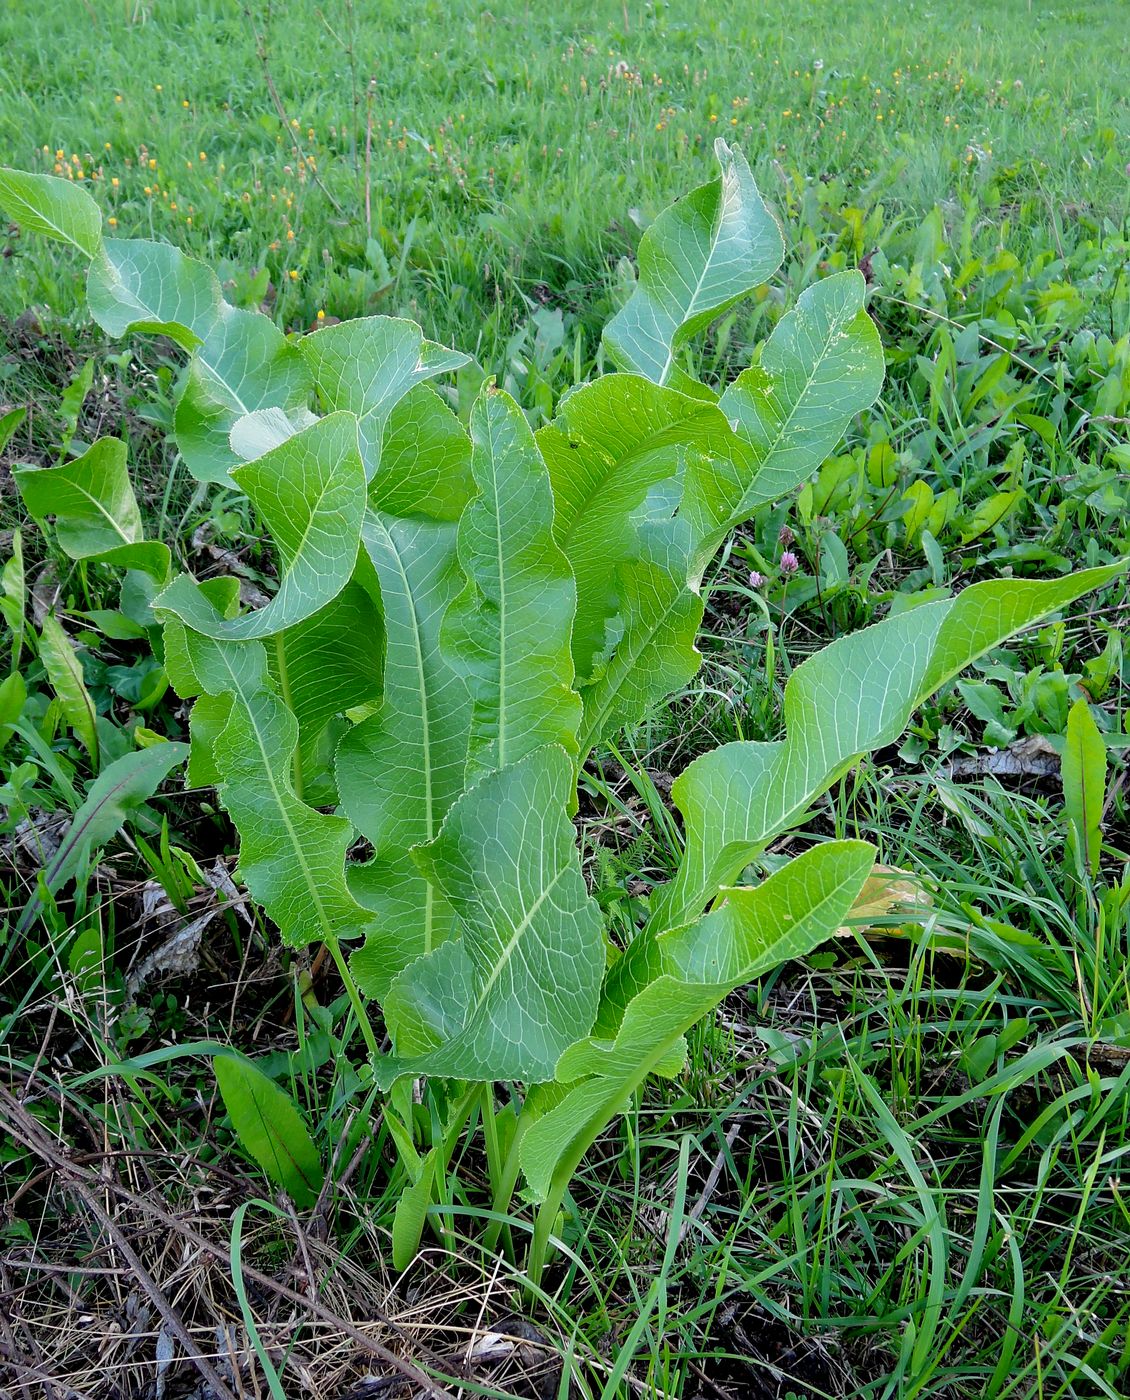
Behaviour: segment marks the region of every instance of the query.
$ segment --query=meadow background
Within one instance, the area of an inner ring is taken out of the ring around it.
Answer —
[[[592,884],[611,916],[674,859],[639,816],[664,807],[672,775],[717,741],[779,734],[781,689],[791,667],[823,641],[904,605],[905,596],[1007,571],[1044,576],[1130,553],[1130,15],[1121,0],[906,3],[518,4],[92,0],[47,6],[12,0],[0,9],[0,163],[83,181],[120,235],[165,238],[217,267],[232,301],[265,307],[288,330],[375,312],[412,317],[512,390],[537,427],[568,388],[601,368],[600,328],[627,296],[640,234],[663,206],[715,173],[714,139],[739,142],[786,230],[787,261],[770,286],[715,325],[692,351],[702,377],[725,383],[804,288],[831,269],[862,266],[889,363],[887,388],[813,484],[744,531],[710,577],[706,665],[688,692],[601,762],[608,812],[585,832]],[[922,711],[903,743],[863,763],[822,802],[813,830],[874,839],[931,910],[906,922],[893,917],[737,999],[697,1038],[685,1078],[654,1089],[581,1172],[570,1267],[553,1279],[530,1321],[561,1364],[514,1357],[471,1378],[487,1394],[587,1395],[1124,1397],[1130,1384],[1130,1207],[1121,1180],[1130,1143],[1130,880],[1127,875],[1125,584],[1117,584],[982,664]],[[335,1152],[348,1068],[318,1060],[318,994],[261,934],[229,914],[213,923],[195,965],[127,991],[127,976],[160,936],[159,898],[183,914],[215,898],[200,872],[235,849],[221,814],[168,793],[161,836],[115,846],[33,930],[0,946],[0,1051],[12,1086],[49,1076],[55,1096],[18,1094],[80,1154],[93,1142],[118,1156],[137,1203],[114,1218],[202,1336],[226,1326],[259,1373],[223,1260],[178,1261],[159,1211],[193,1217],[228,1242],[232,1210],[267,1188],[235,1146],[198,1063],[163,1056],[171,1043],[220,1038],[266,1056]],[[105,343],[85,318],[79,262],[12,228],[0,227],[0,413],[26,408],[0,456],[0,560],[24,519],[9,467],[124,432],[152,529],[185,560],[261,584],[258,526],[232,498],[188,481],[168,435],[178,358],[169,345]],[[124,1275],[67,1273],[58,1260],[107,1258],[42,1182],[44,1158],[18,1140],[4,1151],[10,1188],[2,1282],[44,1372],[84,1378],[92,1395],[140,1393],[160,1328]],[[505,1269],[467,1241],[396,1287],[383,1271],[393,1192],[378,1138],[335,1199],[339,1228],[311,1242],[335,1313],[410,1355],[458,1353],[476,1327],[523,1305]],[[184,732],[184,714],[146,682],[154,663],[106,620],[110,581],[75,572],[25,529],[30,590],[81,615],[82,671],[103,717],[123,731]],[[66,814],[82,760],[62,728],[31,751],[2,734],[6,904],[18,912],[36,885],[35,813]],[[1058,770],[1070,704],[1088,697],[1110,751],[1103,859],[1093,878],[1071,849]],[[290,1338],[295,1394],[347,1395],[365,1367],[348,1335],[312,1329]],[[664,1233],[679,1139],[691,1133],[696,1230],[674,1251]],[[244,1259],[269,1272],[290,1258],[287,1231],[265,1210],[243,1238]],[[105,963],[97,983],[66,980],[68,947],[92,926]],[[125,1053],[153,1059],[128,1083],[96,1075]],[[257,1298],[265,1336],[284,1336],[295,1315]]]

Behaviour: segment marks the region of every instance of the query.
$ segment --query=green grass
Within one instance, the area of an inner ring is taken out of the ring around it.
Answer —
[[[739,140],[787,227],[788,261],[765,295],[715,325],[695,351],[704,376],[725,380],[821,270],[867,263],[890,376],[882,399],[807,489],[743,530],[710,576],[705,666],[692,687],[596,764],[585,833],[591,878],[614,928],[676,858],[666,781],[714,743],[778,735],[783,681],[810,650],[927,590],[998,572],[1048,574],[1130,553],[1130,74],[1122,3],[795,4],[517,5],[318,6],[303,0],[252,9],[283,115],[272,102],[251,24],[236,3],[135,0],[41,7],[15,0],[0,13],[0,164],[83,175],[121,234],[165,237],[221,268],[232,296],[302,330],[325,315],[403,314],[478,357],[539,423],[599,359],[599,330],[626,290],[621,266],[658,209],[713,171],[712,138]],[[400,1293],[388,1289],[388,1225],[403,1182],[355,1067],[364,1058],[333,980],[281,959],[258,914],[230,904],[206,932],[197,967],[127,994],[127,976],[167,925],[215,902],[204,876],[235,849],[224,817],[175,793],[155,800],[151,828],[118,842],[0,953],[0,1051],[13,1089],[108,1185],[140,1254],[213,1347],[217,1317],[241,1316],[226,1257],[201,1283],[168,1272],[168,1226],[119,1193],[128,1187],[228,1244],[233,1210],[268,1188],[240,1156],[193,1043],[234,1039],[295,1094],[335,1175],[327,1243],[310,1237],[332,1307],[366,1325],[386,1306],[408,1355],[463,1355],[472,1328],[520,1305],[572,1360],[576,1395],[1119,1398],[1128,1388],[1130,1203],[1121,1182],[1130,1145],[1130,884],[1127,873],[1125,585],[985,661],[921,712],[903,743],[863,764],[817,806],[804,839],[864,835],[922,887],[923,909],[883,918],[737,998],[696,1034],[683,1078],[652,1089],[582,1167],[562,1229],[566,1250],[539,1300],[523,1298],[507,1263],[481,1253],[484,1165],[470,1148],[453,1163],[440,1235]],[[175,360],[156,346],[108,347],[78,322],[79,267],[29,236],[10,235],[0,267],[0,407],[29,406],[3,461],[55,459],[66,386],[93,357],[96,378],[72,425],[77,443],[111,431],[128,435],[149,525],[197,570],[258,572],[258,525],[232,497],[191,489],[166,440]],[[50,822],[77,807],[86,770],[33,653],[23,661],[35,727],[0,739],[6,902],[16,914],[34,889]],[[145,648],[105,631],[115,580],[76,568],[27,530],[28,582],[79,620],[85,678],[112,745],[142,725],[180,735],[185,719],[167,695],[147,704]],[[1110,742],[1112,766],[1100,876],[1080,872],[1068,849],[1057,781],[947,774],[1021,738],[1059,744],[1070,703],[1086,692]],[[5,1099],[5,1164],[19,1206],[2,1228],[13,1259],[118,1267],[25,1139],[31,1129]],[[289,1395],[299,1363],[331,1395],[368,1360],[274,1314],[254,1295],[265,1354]],[[18,1291],[48,1372],[81,1372],[50,1323],[60,1296],[48,1270]],[[238,1262],[285,1274],[295,1239],[266,1208],[251,1206]],[[117,1276],[89,1275],[82,1296],[95,1319],[118,1319]],[[121,1373],[149,1385],[153,1368],[106,1344]],[[6,472],[0,478],[2,524],[24,524]],[[514,1393],[497,1370],[476,1378],[486,1394]],[[130,1055],[130,1077],[86,1077]]]
[[[881,17],[848,0],[817,3],[609,5],[599,21],[589,5],[422,3],[375,24],[359,6],[298,1],[252,9],[286,123],[268,96],[250,24],[232,0],[96,4],[6,8],[1,18],[0,153],[20,168],[83,170],[122,234],[167,237],[212,262],[269,268],[285,324],[309,325],[319,309],[344,317],[378,306],[415,315],[430,334],[473,348],[491,369],[502,363],[517,322],[543,299],[581,316],[592,352],[618,258],[633,249],[639,223],[712,171],[711,140],[721,134],[744,143],[769,194],[814,202],[830,174],[844,181],[826,214],[805,230],[810,245],[837,238],[882,203],[887,222],[916,221],[939,203],[956,215],[971,197],[982,212],[982,232],[1024,255],[1055,240],[1067,251],[1091,229],[1126,218],[1127,68],[1118,0],[1050,11],[1027,2],[885,5]],[[54,261],[35,252],[3,280],[0,305],[11,312],[33,301],[71,305]]]

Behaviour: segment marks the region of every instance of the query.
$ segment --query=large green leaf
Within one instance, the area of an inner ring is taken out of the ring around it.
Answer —
[[[126,442],[106,437],[94,443],[82,456],[50,468],[17,467],[13,474],[28,511],[39,520],[54,515],[58,544],[71,559],[99,559],[109,564],[142,570],[163,583],[169,574],[169,550],[162,542],[145,541],[141,515],[128,474]]]
[[[725,889],[723,905],[690,927],[675,931],[656,941],[649,978],[634,988],[620,982],[616,990],[624,996],[610,1017],[602,1006],[603,1026],[565,1051],[557,1065],[556,1079],[572,1087],[532,1123],[521,1144],[522,1167],[536,1196],[546,1198],[558,1163],[574,1160],[629,1100],[649,1072],[676,1073],[685,1053],[682,1036],[731,990],[815,949],[843,922],[874,863],[875,849],[864,842],[832,842],[803,853],[756,888]]]
[[[293,761],[298,742],[298,722],[274,692],[262,643],[218,642],[185,629],[183,642],[198,686],[207,696],[231,695],[232,703],[226,724],[212,742],[212,758],[221,778],[219,793],[240,834],[239,870],[250,892],[274,920],[284,941],[296,947],[314,942],[364,937],[370,930],[373,916],[359,905],[346,886],[344,866],[353,831],[348,819],[310,808],[297,797],[293,787]]]
[[[574,691],[570,636],[577,592],[568,561],[553,540],[553,498],[548,472],[521,410],[510,396],[487,386],[476,400],[471,413],[472,471],[479,493],[461,514],[458,530],[458,557],[469,582],[446,616],[441,639],[455,666],[467,679],[473,703],[468,765],[468,779],[511,763],[547,743],[558,743],[574,753],[582,703]]]
[[[599,910],[587,891],[567,809],[575,782],[573,762],[561,747],[552,744],[485,778],[454,802],[437,839],[413,853],[419,867],[458,913],[462,933],[413,963],[394,981],[385,1002],[386,1019],[393,1032],[397,1055],[378,1066],[378,1076],[386,1085],[400,1075],[429,1073],[470,1080],[516,1079],[533,1082],[550,1077],[562,1052],[593,1025],[604,962],[604,947]]]
[[[384,642],[381,612],[365,587],[354,580],[319,612],[276,635],[267,655],[270,671],[283,700],[296,717],[304,745],[315,738],[331,717],[381,700]]]
[[[338,785],[344,810],[374,850],[370,862],[350,869],[351,886],[361,902],[379,916],[373,936],[351,959],[355,975],[366,993],[382,999],[394,975],[449,936],[453,925],[452,910],[435,887],[426,880],[408,854],[411,847],[434,839],[450,806],[463,788],[470,719],[470,699],[464,680],[451,668],[438,643],[441,619],[464,581],[456,559],[455,524],[418,520],[402,521],[370,510],[362,531],[363,546],[380,580],[386,634],[385,683],[381,708],[344,737],[337,752]]]
[[[86,191],[71,181],[50,175],[32,174],[0,167],[0,205],[23,229],[57,239],[76,248],[88,258],[96,256],[102,241],[102,216],[99,207]]]
[[[836,446],[851,418],[871,405],[881,390],[885,360],[877,330],[863,307],[866,286],[860,273],[848,270],[806,288],[763,345],[758,363],[743,372],[726,390],[718,405],[752,449],[752,461],[719,453],[689,463],[681,513],[690,521],[696,537],[699,571],[734,527],[749,518],[757,507],[785,495],[804,482]]]
[[[358,417],[361,452],[368,480],[379,470],[383,434],[391,410],[413,386],[423,380],[458,369],[469,362],[470,357],[425,339],[419,326],[408,320],[381,316],[358,319],[323,328],[301,340],[300,347],[322,399],[329,410],[347,410]]]
[[[653,705],[690,681],[702,660],[694,644],[703,611],[702,598],[687,583],[690,537],[682,522],[675,520],[641,527],[638,559],[620,565],[616,575],[621,601],[624,631],[609,661],[593,682],[581,688],[583,715],[579,733],[579,748],[582,761],[599,741],[640,720]]]
[[[1046,582],[1007,580],[974,584],[953,599],[926,604],[830,643],[795,670],[789,680],[784,696],[785,740],[770,744],[740,742],[724,745],[692,763],[676,781],[671,794],[684,819],[686,849],[676,877],[654,897],[649,927],[656,932],[693,920],[722,884],[730,883],[772,838],[801,819],[814,799],[862,755],[896,739],[923,700],[976,659],[1018,631],[1113,578],[1123,567],[1117,564]]]
[[[369,486],[370,505],[390,516],[424,516],[432,519],[456,521],[475,490],[471,469],[471,443],[463,424],[429,384],[418,384],[392,408],[385,427],[378,471]]]
[[[224,1055],[213,1058],[213,1067],[223,1100],[239,1140],[271,1180],[283,1187],[300,1209],[310,1207],[317,1199],[324,1177],[318,1152],[292,1098],[252,1063],[236,1055]]]
[[[661,384],[674,380],[677,388],[687,378],[676,373],[675,356],[677,347],[769,277],[781,264],[785,249],[779,225],[763,202],[743,153],[720,139],[714,143],[722,174],[665,209],[642,237],[638,257],[638,283],[629,301],[604,329],[604,342],[616,364]]]
[[[357,445],[355,420],[350,413],[338,413],[319,420],[278,447],[232,472],[232,480],[244,490],[264,520],[284,566],[276,596],[262,609],[230,620],[222,616],[190,576],[181,574],[155,599],[154,608],[174,614],[195,631],[214,638],[234,641],[268,637],[318,613],[340,593],[353,575],[365,506],[365,480]]]
[[[211,269],[205,264],[187,257],[172,245],[140,239],[106,239],[93,257],[88,271],[87,290],[90,311],[96,322],[109,334],[118,338],[132,331],[164,335],[190,351],[206,339],[220,315],[223,301],[219,283]]]
[[[223,304],[191,360],[175,411],[176,442],[190,471],[198,480],[227,483],[231,469],[243,460],[230,446],[231,429],[244,415],[272,408],[290,412],[306,405],[312,386],[303,356],[266,315]]]
[[[623,625],[617,570],[637,556],[639,513],[654,488],[666,483],[677,493],[686,463],[718,454],[745,460],[751,474],[754,466],[750,447],[734,433],[719,406],[655,385],[636,374],[607,375],[564,396],[554,420],[536,435],[550,475],[554,499],[554,535],[569,561],[577,583],[577,607],[572,643],[577,676],[590,680],[618,639]]]

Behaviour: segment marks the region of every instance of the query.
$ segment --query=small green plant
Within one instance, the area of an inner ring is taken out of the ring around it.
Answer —
[[[685,1062],[687,1032],[734,989],[813,949],[848,920],[876,859],[871,845],[846,839],[815,844],[757,884],[742,883],[744,871],[864,754],[896,739],[922,700],[1011,635],[1115,576],[1117,564],[1050,581],[988,580],[948,597],[939,590],[813,655],[790,675],[781,741],[728,743],[691,763],[672,790],[684,826],[681,861],[624,947],[613,947],[584,878],[573,819],[586,760],[695,675],[704,571],[735,528],[809,479],[882,386],[883,354],[859,272],[842,272],[810,286],[721,396],[687,372],[686,342],[777,270],[785,247],[741,152],[717,142],[720,175],[662,213],[642,239],[636,287],[604,332],[605,351],[619,369],[571,391],[536,435],[509,395],[486,383],[463,421],[432,382],[470,363],[405,320],[374,316],[287,338],[264,316],[227,305],[212,271],[166,244],[103,238],[97,205],[75,185],[45,176],[0,172],[0,202],[23,226],[64,239],[90,259],[89,309],[108,333],[159,332],[189,352],[174,411],[177,447],[195,477],[245,493],[276,548],[278,587],[266,606],[242,612],[236,580],[172,576],[167,553],[143,539],[122,453],[102,442],[74,461],[16,476],[33,515],[52,516],[64,551],[121,564],[162,626],[165,673],[192,706],[189,782],[216,787],[240,834],[240,874],[289,945],[325,944],[342,973],[409,1180],[393,1232],[396,1263],[412,1258],[431,1202],[443,1196],[449,1156],[474,1113],[480,1119],[498,1221],[523,1178],[537,1208],[527,1270],[539,1278],[572,1175],[587,1150],[652,1074],[674,1076]],[[427,1076],[443,1118],[421,1152],[410,1084]],[[380,1046],[363,999],[379,1005],[388,1044]]]

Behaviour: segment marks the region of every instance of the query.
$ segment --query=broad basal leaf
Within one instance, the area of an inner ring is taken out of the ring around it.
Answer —
[[[232,472],[232,479],[245,492],[264,520],[284,567],[276,596],[261,610],[232,619],[223,618],[189,575],[179,575],[155,600],[154,608],[177,615],[192,630],[217,639],[246,640],[271,636],[319,612],[340,593],[353,575],[365,506],[365,480],[356,441],[356,425],[351,413],[338,413],[320,420],[276,449]]]
[[[635,987],[622,980],[602,1000],[601,1019],[594,1035],[571,1046],[558,1062],[556,1079],[571,1086],[560,1100],[535,1120],[524,1137],[521,1150],[522,1167],[536,1196],[545,1198],[558,1165],[572,1165],[600,1131],[620,1111],[650,1072],[676,1073],[686,1053],[682,1036],[730,991],[819,946],[840,925],[862,887],[874,862],[874,848],[862,842],[831,842],[802,854],[756,888],[725,889],[722,906],[693,925],[656,939],[649,976]]]
[[[754,466],[750,447],[732,431],[719,406],[660,387],[634,374],[607,375],[564,396],[555,419],[536,435],[550,475],[554,500],[554,535],[570,563],[577,585],[577,607],[572,644],[578,678],[591,679],[618,639],[622,626],[617,570],[638,556],[638,516],[651,491],[663,482],[679,491],[685,462],[720,455],[746,460],[750,474]]]
[[[58,543],[70,559],[98,559],[112,565],[142,570],[163,583],[169,574],[169,550],[162,542],[145,541],[141,516],[128,474],[126,442],[106,437],[93,444],[82,456],[51,468],[17,467],[13,473],[28,511],[39,520],[54,516]]]
[[[454,922],[450,907],[435,887],[427,881],[409,855],[411,847],[434,839],[450,806],[463,787],[470,719],[470,697],[463,679],[452,669],[439,646],[441,618],[464,581],[456,559],[455,524],[420,520],[403,521],[370,510],[362,531],[363,546],[379,577],[387,642],[382,708],[347,734],[340,744],[337,759],[338,787],[345,812],[374,849],[371,861],[351,868],[350,883],[359,900],[379,916],[372,937],[351,959],[355,975],[366,993],[382,999],[393,976],[449,936]]]
[[[305,406],[313,386],[300,349],[291,344],[268,317],[224,303],[188,366],[184,386],[175,411],[176,443],[190,471],[198,480],[227,483],[231,469],[243,460],[230,445],[231,429],[243,416],[273,407],[287,413]]]
[[[464,511],[458,526],[458,558],[468,582],[445,618],[442,640],[455,666],[467,680],[473,703],[467,779],[509,764],[547,743],[559,743],[574,753],[581,703],[574,690],[570,635],[577,593],[568,561],[553,540],[553,501],[549,475],[522,412],[510,396],[488,386],[479,396],[471,412],[472,471],[479,493]]]
[[[624,631],[609,661],[593,682],[581,689],[583,716],[579,734],[579,748],[582,761],[596,744],[628,725],[638,722],[654,704],[689,682],[696,672],[702,659],[694,644],[704,607],[700,595],[687,584],[690,536],[683,523],[677,520],[641,527],[638,559],[621,565],[616,573]]]
[[[751,460],[718,453],[689,463],[681,513],[690,521],[695,535],[698,573],[734,527],[750,518],[757,507],[788,494],[807,479],[836,446],[851,418],[871,405],[880,393],[884,374],[884,356],[878,333],[863,306],[866,286],[859,272],[849,271],[828,278],[806,289],[763,345],[759,362],[739,375],[723,394],[719,407],[752,449]]]
[[[676,781],[671,794],[684,819],[686,850],[675,879],[654,896],[649,928],[656,932],[693,920],[721,885],[730,883],[772,838],[800,820],[814,799],[862,755],[896,739],[917,707],[941,685],[1011,635],[1114,577],[1122,566],[1116,565],[1046,582],[1016,580],[983,582],[965,589],[957,598],[923,605],[831,643],[793,671],[785,690],[786,740],[771,744],[737,743],[724,745],[692,763]]]
[[[52,175],[32,174],[0,167],[0,206],[24,230],[41,234],[69,244],[89,258],[96,256],[102,241],[102,214],[96,202],[78,184]]]
[[[204,341],[220,316],[223,300],[219,284],[211,269],[168,244],[137,239],[106,239],[90,263],[87,285],[88,302],[93,319],[109,334],[118,338],[132,331],[165,335],[189,351]]]
[[[638,283],[628,302],[604,329],[604,341],[613,359],[623,369],[636,371],[660,385],[672,381],[677,347],[742,297],[767,280],[779,266],[785,251],[780,227],[761,199],[744,154],[719,139],[714,148],[722,169],[721,177],[695,190],[662,212],[640,240]]]
[[[391,317],[369,317],[329,326],[301,339],[300,347],[323,402],[329,410],[347,410],[358,417],[361,449],[367,479],[371,479],[379,468],[382,439],[390,411],[417,382],[456,370],[469,362],[470,357],[426,340],[416,323]]]
[[[273,690],[262,644],[218,642],[185,629],[184,642],[195,680],[206,695],[233,697],[228,721],[212,743],[212,759],[221,777],[220,796],[240,834],[239,870],[249,890],[278,926],[283,940],[295,947],[319,941],[364,937],[373,917],[357,903],[346,887],[344,864],[353,833],[347,818],[318,811],[300,801],[293,788],[293,762],[298,740],[298,723]]]
[[[420,868],[456,911],[462,932],[406,968],[393,983],[385,1002],[386,1019],[394,1036],[397,1055],[377,1068],[385,1084],[402,1074],[428,1073],[469,1080],[515,1079],[533,1082],[550,1077],[562,1052],[592,1026],[605,958],[600,913],[585,887],[572,825],[566,813],[574,787],[574,764],[563,749],[551,744],[484,778],[455,802],[436,840],[413,853]]]

